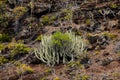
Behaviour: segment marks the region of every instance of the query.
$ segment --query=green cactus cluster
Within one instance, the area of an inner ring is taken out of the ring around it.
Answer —
[[[81,36],[76,36],[74,33],[70,32],[63,33],[59,32],[57,32],[52,35],[47,36],[43,36],[40,44],[39,47],[35,48],[35,53],[36,57],[45,63],[46,63],[50,66],[54,66],[55,64],[64,63],[71,61],[75,61],[73,60],[78,57],[82,54],[84,53],[85,48],[85,44]]]

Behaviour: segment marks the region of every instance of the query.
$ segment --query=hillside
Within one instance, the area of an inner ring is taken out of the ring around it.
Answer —
[[[120,80],[120,0],[0,0],[0,80]]]

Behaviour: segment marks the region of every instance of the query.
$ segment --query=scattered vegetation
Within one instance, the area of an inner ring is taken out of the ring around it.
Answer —
[[[83,67],[83,65],[79,62],[81,61],[72,61],[68,63],[68,67],[76,67],[82,69]]]
[[[110,5],[111,8],[114,9],[118,8],[117,4],[114,4]]]
[[[20,75],[25,74],[29,74],[34,72],[34,70],[29,66],[25,64],[19,64],[17,67],[17,68],[16,72]]]
[[[103,36],[109,37],[108,38],[113,40],[117,38],[117,35],[107,32],[105,32],[104,31]]]
[[[113,71],[112,76],[118,78],[120,77],[120,73],[118,72],[114,72]]]
[[[24,44],[15,42],[10,42],[12,43],[8,44],[8,48],[10,51],[12,57],[13,57],[19,54],[26,54],[27,53],[32,49],[28,47]]]
[[[97,49],[95,52],[95,55],[99,55],[100,53],[99,49],[98,51]]]
[[[8,14],[6,13],[0,13],[0,26],[1,28],[6,27],[8,26],[9,18],[10,18]]]
[[[26,7],[18,6],[19,7],[15,7],[15,10],[14,8],[13,12],[15,15],[15,19],[16,19],[20,18],[23,14],[24,15],[25,12],[27,12],[27,8]]]
[[[81,78],[81,80],[88,80],[89,78],[89,76],[87,75],[82,75]]]
[[[52,80],[60,80],[60,78],[58,77],[56,77]]]
[[[10,36],[7,34],[0,34],[0,42],[10,42],[12,40]]]
[[[6,0],[0,0],[0,8],[4,7],[5,5]]]
[[[120,4],[118,0],[0,0],[0,80],[18,80],[16,79],[25,80],[33,79],[46,80],[86,80],[92,79],[97,80],[101,79],[108,80],[106,79],[116,80],[120,79],[119,67],[120,61],[120,39],[119,35],[120,31],[120,21],[119,16],[120,18],[120,13],[119,9]],[[70,30],[74,32],[66,32]],[[13,38],[17,41],[12,41]],[[24,41],[19,43],[19,40]],[[41,62],[45,63],[42,66]],[[33,51],[31,47],[35,48]],[[28,66],[32,64],[32,67]],[[88,52],[86,53],[86,48]],[[45,65],[46,63],[49,67]],[[103,70],[107,70],[106,72]],[[85,39],[84,41],[83,36]]]
[[[45,73],[45,75],[51,74],[53,71],[51,68],[49,68],[44,71]]]
[[[81,75],[82,74],[78,75],[77,76],[74,80],[89,80],[90,77],[87,75],[83,74]]]
[[[1,51],[5,49],[5,46],[2,44],[0,44],[0,54],[1,52]]]
[[[2,56],[0,56],[0,66],[3,64],[8,62],[8,59],[7,59]]]
[[[72,20],[72,14],[73,16],[72,11],[73,10],[65,9],[64,10],[64,11],[66,15],[64,18],[66,20]]]
[[[91,21],[90,19],[86,19],[85,23],[88,25],[90,25]]]
[[[42,17],[41,20],[40,25],[50,25],[55,21],[57,17],[53,15],[54,16],[46,15]]]
[[[4,28],[8,26],[8,24],[10,16],[7,10],[6,9],[5,0],[1,0],[0,3],[0,28]]]

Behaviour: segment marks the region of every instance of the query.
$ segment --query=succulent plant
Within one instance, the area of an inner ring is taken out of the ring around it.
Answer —
[[[60,62],[65,63],[69,61],[73,61],[75,57],[76,58],[80,56],[80,55],[84,53],[85,48],[85,44],[82,38],[80,37],[82,36],[77,36],[71,32],[64,33],[58,32],[55,33],[55,34],[48,36],[43,36],[40,44],[39,47],[35,48],[35,53],[36,57],[45,63],[46,63],[50,66],[54,66],[57,62],[58,65]]]

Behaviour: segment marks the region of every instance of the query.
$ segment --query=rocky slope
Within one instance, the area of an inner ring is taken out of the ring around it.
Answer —
[[[17,1],[11,0],[0,0],[0,80],[120,80],[120,0],[65,0],[15,0]],[[74,31],[76,35],[81,36],[85,39],[86,43],[88,44],[86,48],[87,49],[86,56],[81,59],[76,60],[75,62],[71,62],[66,64],[62,64],[56,65],[53,67],[49,67],[36,58],[33,48],[34,48],[40,44],[41,40],[41,35],[46,35],[53,34],[57,31],[60,31],[65,32],[69,30]]]

